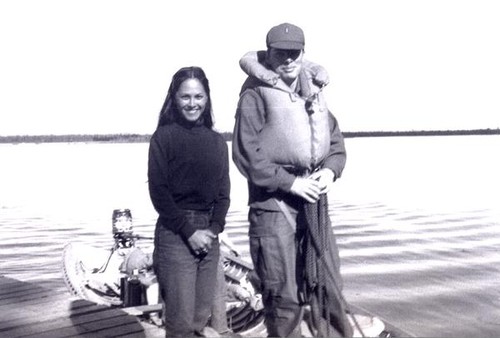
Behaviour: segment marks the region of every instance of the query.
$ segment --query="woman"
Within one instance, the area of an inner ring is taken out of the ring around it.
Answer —
[[[152,202],[159,215],[155,231],[154,268],[158,278],[161,294],[165,303],[164,316],[167,337],[186,337],[199,335],[209,320],[216,284],[217,268],[219,257],[219,245],[218,234],[223,230],[230,201],[229,196],[230,188],[228,154],[227,145],[221,135],[212,130],[213,125],[209,83],[203,70],[198,67],[186,67],[177,71],[173,77],[167,96],[160,114],[157,128],[150,141],[148,168],[149,190]]]

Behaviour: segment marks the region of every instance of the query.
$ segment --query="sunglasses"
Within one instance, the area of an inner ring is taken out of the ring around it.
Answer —
[[[282,61],[289,60],[287,59],[296,60],[301,55],[302,51],[303,50],[298,50],[278,49],[272,49],[271,52],[271,56],[276,59]]]

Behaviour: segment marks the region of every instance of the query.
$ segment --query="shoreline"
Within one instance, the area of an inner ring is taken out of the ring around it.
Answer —
[[[0,144],[5,143],[17,144],[20,143],[58,143],[81,142],[112,143],[148,143],[152,134],[126,134],[76,134],[54,135],[22,135],[0,136]],[[500,128],[493,129],[487,128],[485,129],[457,130],[427,130],[413,131],[367,131],[343,132],[344,138],[371,137],[396,137],[419,136],[456,136],[479,135],[500,135]],[[226,141],[232,141],[232,132],[220,132]]]

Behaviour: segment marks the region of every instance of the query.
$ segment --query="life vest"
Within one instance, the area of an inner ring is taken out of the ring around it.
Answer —
[[[311,84],[310,88],[316,89],[310,108],[306,110],[306,100],[293,91],[283,83],[275,87],[259,86],[254,88],[263,99],[267,112],[265,125],[260,134],[263,150],[268,158],[275,163],[286,166],[292,166],[298,169],[314,169],[322,162],[329,152],[330,142],[329,112],[322,94],[319,89]]]

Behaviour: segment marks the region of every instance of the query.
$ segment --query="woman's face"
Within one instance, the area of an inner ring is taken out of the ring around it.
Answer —
[[[186,79],[180,86],[175,96],[175,102],[178,109],[181,114],[187,121],[192,122],[197,121],[205,110],[206,105],[208,100],[208,97],[202,84],[198,79]]]

